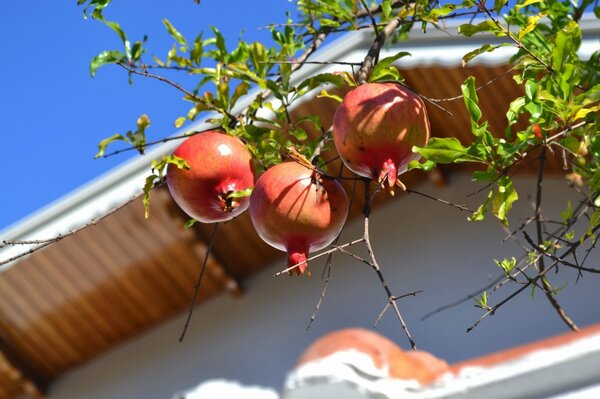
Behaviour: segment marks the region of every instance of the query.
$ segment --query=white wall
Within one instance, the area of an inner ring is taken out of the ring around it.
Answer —
[[[371,328],[386,299],[375,273],[367,267],[339,253],[334,260],[333,278],[318,317],[310,332],[305,329],[321,290],[321,262],[312,263],[313,276],[309,278],[270,277],[285,264],[283,260],[248,282],[245,295],[239,300],[225,294],[197,309],[184,343],[177,342],[183,324],[183,315],[126,344],[62,377],[52,387],[49,399],[170,398],[173,393],[212,378],[230,378],[249,385],[256,384],[280,388],[285,375],[300,354],[313,340],[332,330],[352,326]],[[419,347],[451,362],[473,357],[566,331],[565,327],[539,291],[532,302],[529,289],[470,333],[464,332],[481,314],[472,301],[423,321],[419,319],[428,311],[460,298],[486,284],[489,277],[498,275],[499,269],[491,259],[520,254],[513,243],[500,243],[505,234],[497,222],[473,223],[467,222],[465,213],[414,195],[403,195],[372,215],[372,239],[380,263],[395,294],[423,289],[423,294],[400,301],[400,306]],[[551,277],[554,285],[568,285],[558,296],[565,309],[581,327],[600,321],[598,276],[587,275],[575,285],[576,272],[570,270]],[[544,215],[555,217],[572,193],[563,180],[545,180],[544,195],[547,201]],[[453,178],[449,188],[440,190],[428,185],[415,188],[459,202],[466,202],[464,195],[474,189],[465,176]],[[394,315],[390,311],[377,330],[408,349],[408,344]],[[520,225],[519,216],[532,207],[525,191],[535,189],[533,179],[516,182],[520,192],[519,211],[513,215],[512,225]],[[361,235],[362,221],[357,221],[346,228],[342,243]],[[508,290],[490,300],[492,304],[516,288],[511,285]],[[480,198],[468,201],[474,207]],[[597,255],[588,265],[597,265]],[[549,199],[557,206],[550,210]]]

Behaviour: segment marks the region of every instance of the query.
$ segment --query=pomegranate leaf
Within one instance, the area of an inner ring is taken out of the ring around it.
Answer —
[[[482,160],[473,155],[468,153],[468,149],[461,144],[459,140],[453,137],[442,138],[432,137],[425,147],[413,147],[413,151],[418,153],[428,160],[437,163],[448,164],[448,163],[471,162],[480,162]]]
[[[140,154],[144,154],[146,143],[145,129],[150,125],[150,121],[147,115],[144,114],[137,119],[137,129],[135,132],[129,131],[124,135],[116,134],[103,140],[98,144],[99,150],[94,158],[105,157],[105,152],[109,144],[116,141],[123,141],[129,144],[136,149],[137,149]]]
[[[369,77],[369,82],[372,82],[380,80],[385,80],[382,78],[386,78],[386,80],[402,80],[401,76],[396,67],[392,65],[395,61],[401,58],[406,56],[410,56],[411,54],[407,52],[399,52],[394,55],[383,59],[379,61],[377,65],[373,69]]]
[[[110,51],[104,51],[99,54],[95,57],[94,57],[90,63],[90,73],[92,77],[95,77],[95,74],[98,68],[107,64],[113,64],[125,61],[126,59],[124,54],[117,50],[112,50]]]
[[[301,95],[318,87],[324,85],[334,85],[335,87],[339,87],[343,86],[344,82],[344,78],[338,74],[330,73],[323,73],[311,77],[305,80],[298,85],[297,90]]]
[[[507,176],[502,176],[497,183],[497,188],[492,200],[492,213],[501,221],[504,226],[508,226],[507,215],[515,201],[518,200],[518,194],[513,186],[512,179]]]
[[[163,18],[163,23],[165,26],[168,32],[178,43],[186,48],[190,48],[186,40],[182,34],[175,28],[169,20],[165,18],[164,20]]]
[[[143,196],[142,200],[145,212],[145,218],[149,218],[150,207],[150,190],[163,181],[165,169],[170,163],[176,166],[180,169],[190,169],[189,164],[183,159],[174,155],[169,155],[167,156],[163,156],[160,161],[154,160],[152,161],[151,168],[152,174],[146,177],[143,189]]]
[[[334,94],[332,94],[328,93],[324,88],[317,97],[320,98],[329,98],[335,100],[340,103],[344,100],[341,97]]]

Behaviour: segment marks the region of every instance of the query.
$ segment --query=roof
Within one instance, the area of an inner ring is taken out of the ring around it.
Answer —
[[[392,399],[397,398],[437,398],[454,399],[487,398],[494,399],[523,397],[534,398],[564,397],[581,398],[597,397],[600,387],[600,325],[595,325],[578,332],[571,332],[482,357],[450,365],[426,352],[416,351],[404,351],[386,338],[371,331],[360,329],[348,329],[335,331],[315,341],[301,356],[297,365],[288,375],[282,399],[314,399],[335,397]]]
[[[170,141],[121,166],[0,233],[0,240],[23,240],[48,238],[80,228],[91,220],[98,222],[43,249],[4,266],[0,272],[0,336],[0,399],[14,398],[23,393],[39,395],[54,378],[187,309],[193,292],[193,283],[204,255],[211,227],[202,224],[188,230],[182,227],[186,218],[176,206],[164,188],[153,190],[150,219],[145,221],[140,201],[128,202],[139,194],[152,160],[172,151],[179,142]],[[445,32],[432,30],[425,34],[416,33],[409,43],[399,43],[394,49],[402,48],[413,53],[413,57],[402,59],[400,67],[408,85],[418,92],[434,98],[458,96],[457,87],[468,75],[474,75],[481,84],[501,75],[494,85],[495,94],[492,102],[482,97],[481,106],[494,129],[501,129],[503,116],[494,111],[505,108],[511,98],[519,95],[518,88],[506,72],[507,53],[497,52],[483,56],[466,68],[462,68],[459,56],[464,48]],[[245,215],[220,227],[202,291],[200,302],[222,292],[241,293],[245,279],[262,270],[279,253],[266,245],[255,234],[248,217]],[[363,57],[361,49],[372,40],[369,31],[360,31],[344,36],[315,55],[314,60],[358,61]],[[464,135],[470,125],[460,100],[443,105],[455,115],[449,119],[446,112],[429,106],[433,135]],[[319,114],[327,124],[336,106],[324,98],[300,104],[294,112]],[[20,246],[0,247],[0,259],[7,259],[27,249]],[[487,38],[482,35],[461,41],[472,48],[479,46]],[[295,78],[300,79],[324,67],[308,64]],[[598,37],[599,27],[585,21],[582,26],[592,37]],[[206,122],[200,121],[174,134],[207,128]],[[582,50],[588,54],[596,47],[597,40],[585,40]],[[419,175],[411,175],[415,183],[423,178]],[[112,209],[122,204],[127,204],[113,214]],[[381,56],[389,55],[394,50],[388,49]],[[239,108],[245,107],[248,102],[240,101]]]

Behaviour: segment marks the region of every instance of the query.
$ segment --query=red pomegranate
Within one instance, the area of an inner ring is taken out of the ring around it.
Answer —
[[[324,178],[309,168],[295,162],[285,162],[272,167],[265,172],[258,180],[251,197],[250,213],[253,224],[260,237],[271,246],[288,253],[288,266],[300,265],[294,269],[298,275],[302,275],[308,267],[306,261],[308,253],[322,249],[329,245],[341,231],[347,217],[348,209],[348,198],[342,186],[334,180]]]
[[[429,139],[430,127],[425,106],[420,97],[404,87],[389,83],[368,83],[351,90],[346,96],[334,115],[333,132],[335,146],[345,165],[352,171],[360,176],[367,177],[381,184],[387,182],[390,188],[394,186],[398,175],[405,172],[410,161],[419,159],[420,155],[412,152],[412,146],[424,146]]]
[[[215,131],[208,131],[187,138],[175,151],[174,155],[185,160],[191,166],[189,170],[181,169],[174,165],[169,164],[166,176],[169,190],[174,200],[188,215],[201,222],[210,223],[230,220],[247,209],[249,205],[249,197],[237,198],[228,198],[232,192],[242,191],[253,187],[255,180],[255,173],[251,154],[246,147],[238,138]]]

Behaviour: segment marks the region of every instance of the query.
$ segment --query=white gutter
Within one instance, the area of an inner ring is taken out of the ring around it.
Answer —
[[[84,225],[94,218],[100,217],[115,207],[126,202],[132,197],[141,193],[145,178],[150,172],[151,161],[172,152],[179,143],[178,139],[160,145],[148,151],[146,155],[128,161],[46,206],[29,216],[1,231],[0,240],[30,240],[51,238]],[[445,31],[431,29],[425,34],[418,30],[412,32],[410,41],[398,43],[381,51],[381,58],[392,55],[398,51],[404,50],[410,52],[413,56],[402,58],[397,64],[401,67],[415,67],[433,65],[455,66],[460,65],[463,54],[476,48],[487,42],[501,43],[495,36],[482,34],[469,38],[451,36],[446,32],[456,32],[456,28],[465,21],[454,20],[447,23]],[[368,47],[372,43],[373,37],[370,28],[365,30],[348,33],[321,49],[310,59],[314,61],[326,61],[361,62]],[[581,20],[581,26],[587,37],[596,37],[582,41],[581,56],[588,57],[599,48],[600,25],[596,19],[592,17]],[[472,64],[479,63],[494,65],[505,63],[514,51],[513,47],[506,47],[491,53],[487,53],[473,60]],[[295,74],[294,81],[299,81],[317,72],[325,72],[338,71],[347,67],[307,64]],[[28,251],[31,247],[10,245],[0,249],[0,261],[10,258],[18,254]],[[190,132],[206,129],[210,127],[203,119],[175,132],[177,136]],[[248,106],[259,91],[254,90],[238,102],[232,113],[239,113]],[[0,266],[0,272],[10,265]]]

